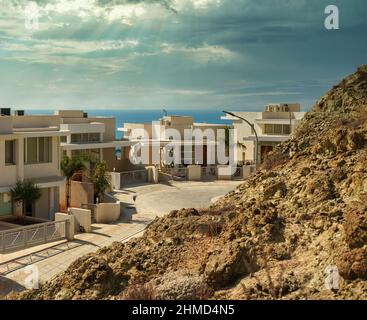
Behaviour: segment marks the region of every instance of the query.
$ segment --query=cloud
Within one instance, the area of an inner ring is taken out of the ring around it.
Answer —
[[[96,0],[97,4],[101,6],[106,6],[127,5],[148,4],[158,4],[169,10],[176,12],[176,11],[172,6],[172,0]]]
[[[232,61],[237,57],[236,53],[229,50],[224,47],[219,46],[215,46],[209,45],[205,43],[201,46],[195,47],[190,47],[182,45],[163,43],[161,46],[161,51],[163,54],[172,55],[180,54],[199,63],[222,62],[227,62]]]
[[[354,70],[357,65],[363,63],[367,54],[365,35],[367,31],[367,7],[364,0],[354,0],[351,6],[347,0],[335,0],[341,11],[341,29],[336,32],[327,32],[324,28],[324,9],[329,0],[263,0],[115,0],[37,0],[40,12],[39,30],[27,30],[24,25],[26,0],[0,0],[2,7],[0,14],[0,93],[4,103],[15,104],[20,101],[43,105],[70,103],[136,106],[146,107],[151,105],[196,106],[208,107],[222,103],[239,107],[251,105],[260,106],[270,100],[279,101],[294,98],[303,103],[309,105],[343,75]]]

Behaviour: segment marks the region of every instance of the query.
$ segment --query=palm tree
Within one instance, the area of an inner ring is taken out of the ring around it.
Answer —
[[[92,175],[90,180],[91,180],[94,185],[95,198],[97,198],[101,201],[106,190],[109,186],[110,185],[109,181],[107,177],[108,168],[106,163],[107,162],[103,161],[95,164],[95,167]]]
[[[84,159],[80,157],[71,158],[67,156],[65,156],[61,162],[60,167],[63,174],[66,178],[67,182],[66,183],[66,206],[67,210],[70,206],[71,192],[71,182],[74,176],[81,171],[85,170],[86,168],[85,164],[84,163]]]
[[[17,181],[16,185],[11,189],[11,193],[13,201],[22,203],[22,210],[24,216],[26,213],[26,206],[29,204],[33,204],[38,200],[41,198],[42,194],[40,189],[33,181],[29,180],[26,180],[22,181]]]

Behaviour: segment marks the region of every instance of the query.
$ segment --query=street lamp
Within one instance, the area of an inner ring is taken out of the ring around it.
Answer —
[[[292,113],[288,104],[285,104],[285,105],[288,109],[290,124],[290,129],[289,134],[291,134],[292,130]]]
[[[231,112],[225,111],[222,112],[224,113],[231,116],[241,120],[245,122],[251,127],[254,132],[256,140],[255,153],[255,165],[257,168],[258,162],[258,149],[259,141],[257,132],[254,125],[244,118],[237,115]]]

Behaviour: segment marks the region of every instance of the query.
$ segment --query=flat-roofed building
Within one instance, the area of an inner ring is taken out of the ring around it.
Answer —
[[[26,215],[44,219],[53,220],[55,212],[59,211],[59,187],[66,181],[60,172],[60,139],[70,132],[66,129],[61,127],[60,117],[56,116],[24,116],[22,112],[18,112],[19,115],[9,116],[0,116],[0,217],[10,216],[22,212],[22,208],[16,208],[11,196],[10,191],[18,181],[31,180],[41,189],[41,198],[34,203],[30,203],[26,204],[25,211]]]
[[[124,138],[135,143],[150,144],[158,144],[162,148],[168,145],[173,146],[176,144],[181,146],[181,165],[194,164],[201,164],[205,166],[208,164],[208,149],[209,145],[216,149],[218,141],[218,130],[224,130],[231,127],[225,124],[195,123],[193,116],[187,116],[167,115],[152,123],[125,123],[123,127],[118,130],[124,133]],[[196,160],[194,147],[202,147],[203,158]],[[187,140],[185,134],[191,133],[193,137],[198,137],[197,139]],[[193,144],[193,149],[186,147],[189,144]],[[217,160],[215,158],[213,163],[209,164],[216,164]],[[154,152],[151,150],[150,155]],[[200,143],[199,138],[202,138]]]
[[[126,171],[134,169],[134,166],[130,163],[128,155],[130,150],[131,142],[116,139],[116,119],[112,117],[96,116],[98,117],[89,117],[87,113],[82,110],[59,110],[54,113],[60,117],[61,124],[61,128],[69,132],[67,136],[63,137],[61,141],[61,147],[62,155],[72,157],[88,155],[92,161],[106,161],[110,171]],[[122,150],[121,154],[117,154],[115,150]]]
[[[265,159],[268,153],[278,144],[289,139],[289,137],[299,124],[306,112],[301,112],[300,104],[296,103],[285,104],[284,102],[277,104],[270,104],[265,107],[264,111],[260,112],[249,112],[233,111],[232,113],[249,121],[254,127],[258,136],[258,144],[257,148],[258,152],[257,159],[258,163],[262,163]],[[240,163],[244,163],[248,162],[255,163],[256,137],[255,132],[247,123],[240,119],[231,115],[222,116],[222,120],[230,120],[237,131],[238,143],[238,159]]]

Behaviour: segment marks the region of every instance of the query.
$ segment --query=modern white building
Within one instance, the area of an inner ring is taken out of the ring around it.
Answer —
[[[69,134],[68,130],[61,127],[60,118],[57,116],[28,116],[18,115],[10,116],[10,109],[7,116],[0,116],[0,218],[13,215],[17,213],[22,212],[22,208],[15,208],[12,200],[10,191],[15,185],[17,181],[31,180],[41,188],[42,196],[36,203],[27,203],[25,210],[26,215],[48,220],[53,220],[53,214],[59,210],[59,187],[63,184],[65,179],[60,173],[60,139],[64,136]]]
[[[226,120],[230,120],[237,131],[238,143],[238,159],[240,163],[255,163],[255,158],[256,149],[258,150],[257,159],[258,164],[262,163],[268,154],[275,146],[281,142],[286,141],[299,124],[306,112],[301,112],[300,104],[294,103],[288,104],[282,103],[280,104],[270,104],[265,107],[264,111],[260,112],[237,112],[239,111],[230,112],[237,116],[228,115],[224,116],[220,119]],[[240,118],[244,118],[253,125],[253,129],[250,125]],[[258,138],[256,138],[255,131],[256,131]]]
[[[82,155],[88,155],[92,160],[99,161],[106,161],[110,171],[126,171],[133,168],[128,158],[128,155],[132,142],[129,141],[117,140],[115,135],[116,129],[116,121],[114,117],[89,117],[87,113],[82,110],[60,110],[55,112],[55,115],[59,116],[61,120],[61,129],[69,132],[69,134],[61,139],[61,144],[62,156],[76,157]],[[123,150],[121,156],[117,157],[116,153],[116,149]]]
[[[157,144],[161,147],[168,145],[172,146],[177,145],[181,146],[181,157],[182,165],[189,164],[200,164],[206,166],[208,162],[208,148],[209,146],[213,147],[213,150],[216,150],[218,135],[218,128],[223,130],[229,127],[228,125],[220,124],[196,123],[192,116],[179,116],[171,115],[169,116],[165,116],[153,123],[125,123],[123,128],[118,128],[119,131],[123,132],[124,138],[133,143],[149,144],[150,145]],[[193,136],[202,134],[202,142],[194,141],[185,141],[185,132],[191,132]],[[191,145],[201,147],[203,156],[200,160],[195,158],[195,150],[184,146],[189,143]],[[206,134],[211,131],[214,134]],[[175,135],[179,133],[179,137]],[[216,162],[215,158],[213,162]]]

